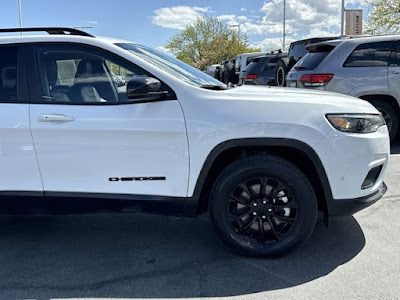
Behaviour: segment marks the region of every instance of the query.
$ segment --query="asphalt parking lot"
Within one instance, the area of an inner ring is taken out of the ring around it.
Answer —
[[[387,179],[389,191],[380,202],[352,217],[332,220],[330,228],[326,229],[320,222],[309,243],[298,251],[282,258],[272,259],[254,259],[237,256],[225,247],[216,235],[207,216],[196,219],[184,219],[138,214],[126,214],[35,217],[0,217],[0,299],[32,299],[133,298],[190,298],[231,297],[241,299],[400,299],[400,144],[393,148]]]

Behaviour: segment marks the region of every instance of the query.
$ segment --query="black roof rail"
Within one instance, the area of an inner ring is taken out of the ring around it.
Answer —
[[[58,34],[63,35],[67,34],[72,35],[76,35],[90,37],[94,37],[94,36],[84,31],[73,28],[61,27],[32,27],[30,28],[11,28],[1,29],[0,27],[0,33],[24,32],[39,32],[41,31],[46,32],[51,35]]]

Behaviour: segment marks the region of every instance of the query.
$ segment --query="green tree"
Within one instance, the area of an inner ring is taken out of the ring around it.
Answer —
[[[261,49],[252,48],[248,46],[248,40],[246,34],[240,34],[233,30],[228,25],[217,18],[209,17],[199,17],[194,23],[187,26],[183,31],[172,38],[165,47],[170,50],[175,54],[177,58],[200,69],[204,69],[207,65],[219,63],[224,60],[232,58],[241,53],[252,52],[259,52]]]
[[[371,10],[369,14],[369,19],[367,23],[367,32],[376,34],[377,33],[387,33],[398,32],[400,29],[400,0],[367,0],[366,3],[371,6]]]

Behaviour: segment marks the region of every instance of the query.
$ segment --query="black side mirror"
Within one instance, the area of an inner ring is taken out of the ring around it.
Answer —
[[[161,87],[161,82],[157,79],[150,77],[139,77],[139,76],[130,80],[127,84],[127,95],[128,99],[137,100],[134,102],[147,102],[156,101],[160,100],[165,99],[168,93],[167,91],[160,91]]]

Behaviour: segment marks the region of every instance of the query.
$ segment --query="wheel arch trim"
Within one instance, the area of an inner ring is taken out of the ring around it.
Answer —
[[[213,148],[207,157],[200,172],[195,185],[192,197],[187,197],[184,210],[189,213],[196,214],[201,199],[200,198],[208,175],[213,165],[213,164],[220,155],[227,150],[235,148],[258,147],[286,147],[303,152],[312,162],[321,182],[325,198],[326,204],[333,199],[331,190],[328,178],[322,163],[318,155],[312,147],[301,141],[293,139],[279,138],[245,138],[241,139],[235,139],[222,142]]]

